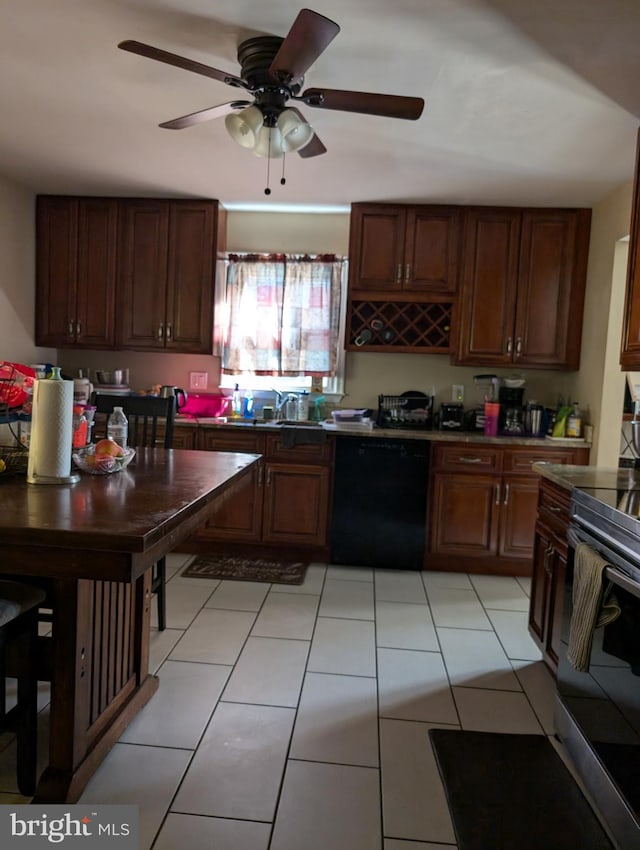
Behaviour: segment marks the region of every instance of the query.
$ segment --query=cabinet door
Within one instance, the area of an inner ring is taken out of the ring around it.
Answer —
[[[39,196],[37,200],[36,227],[36,340],[37,346],[55,346],[66,347],[75,343],[77,260],[77,222],[78,201],[74,198],[62,198],[51,196]]]
[[[620,361],[623,368],[627,370],[640,370],[640,129],[638,139],[631,221],[626,293],[622,342],[622,348]]]
[[[538,522],[535,531],[534,557],[529,614],[529,629],[541,649],[546,646],[548,617],[550,606],[550,599],[552,579],[552,567],[553,547],[551,541],[551,535],[543,523]]]
[[[560,656],[563,650],[562,643],[562,623],[564,604],[565,585],[567,564],[567,551],[565,546],[556,546],[553,551],[553,559],[551,567],[552,575],[552,581],[549,598],[550,602],[547,621],[548,627],[547,631],[546,650],[547,657],[553,668],[557,669]]]
[[[284,465],[267,463],[266,467],[265,478],[262,540],[266,543],[283,543],[322,546],[326,546],[327,540],[329,489],[329,469],[322,467],[309,467],[293,465]]]
[[[204,527],[197,532],[195,539],[217,541],[224,540],[251,543],[257,543],[261,541],[263,492],[263,465],[261,461],[252,471],[250,476],[245,478],[237,490],[228,496],[217,501],[212,514]]]
[[[172,448],[177,449],[186,449],[191,450],[195,448],[196,438],[196,428],[185,427],[180,425],[181,426],[174,426]],[[158,433],[158,437],[164,439],[164,427],[162,433]]]
[[[120,244],[118,268],[118,285],[117,333],[120,346],[145,350],[164,349],[167,277],[167,250],[169,211],[168,202],[160,200],[132,200],[120,202]]]
[[[514,359],[517,364],[545,368],[577,369],[579,365],[590,216],[590,210],[525,210],[522,219],[518,289],[515,330]]]
[[[118,206],[116,199],[84,198],[79,200],[78,209],[77,301],[76,314],[76,343],[88,348],[99,349],[115,348],[115,336],[117,221]]]
[[[430,552],[437,555],[485,557],[496,555],[498,538],[498,518],[500,510],[500,477],[479,474],[470,475],[437,473],[433,479],[433,490],[431,495]]]
[[[215,265],[214,261],[216,202],[171,202],[169,224],[169,238],[165,338],[166,348],[193,353],[211,353],[213,344],[213,302]]]
[[[533,556],[535,527],[536,521],[538,498],[538,479],[533,476],[524,477],[510,476],[505,476],[502,481],[499,547],[498,551],[500,556],[531,561]]]
[[[349,257],[350,255],[349,290],[401,291],[404,272],[404,252],[406,215],[404,206],[362,205],[353,204],[351,213]]]
[[[406,291],[452,293],[457,290],[458,260],[460,241],[461,211],[459,207],[411,207],[407,214],[403,285]]]
[[[512,361],[514,346],[514,330],[521,212],[509,209],[470,209],[465,215],[462,267],[462,279],[458,346],[455,362],[459,364],[488,365],[509,365]]]
[[[264,468],[261,461],[252,471],[251,476],[235,491],[217,503],[213,514],[205,526],[196,533],[196,540],[223,540],[252,543],[260,543],[262,532],[263,494]],[[197,430],[196,443],[198,449],[263,454],[265,441],[263,434],[257,434],[253,431],[243,431],[239,428],[226,430],[213,428]]]

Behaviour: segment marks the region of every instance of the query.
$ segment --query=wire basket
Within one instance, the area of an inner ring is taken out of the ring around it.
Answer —
[[[378,427],[426,430],[431,430],[433,426],[433,396],[429,396],[419,393],[414,394],[406,393],[399,396],[379,395],[377,422]]]
[[[27,474],[28,458],[29,454],[27,449],[19,445],[17,446],[0,446],[0,481],[13,477]]]

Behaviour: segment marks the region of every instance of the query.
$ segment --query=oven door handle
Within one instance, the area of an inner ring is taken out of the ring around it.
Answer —
[[[605,577],[610,581],[620,586],[640,599],[640,584],[636,581],[625,571],[623,566],[624,562],[623,558],[581,528],[571,525],[567,532],[567,540],[571,548],[575,550],[578,543],[585,543],[590,546],[606,560],[611,562],[604,571]]]

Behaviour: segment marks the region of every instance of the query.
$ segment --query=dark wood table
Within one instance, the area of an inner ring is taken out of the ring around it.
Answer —
[[[49,764],[38,783],[34,803],[76,802],[91,775],[132,719],[158,689],[158,679],[148,673],[150,622],[150,567],[207,520],[214,506],[241,486],[259,455],[140,448],[128,468],[120,473],[103,476],[82,475],[76,485],[28,485],[23,477],[0,481],[0,573],[43,580],[49,589],[53,614],[50,663],[51,689]]]

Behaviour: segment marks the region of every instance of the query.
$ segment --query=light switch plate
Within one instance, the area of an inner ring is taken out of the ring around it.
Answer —
[[[202,390],[207,388],[208,382],[208,372],[189,372],[190,382],[190,390]]]

